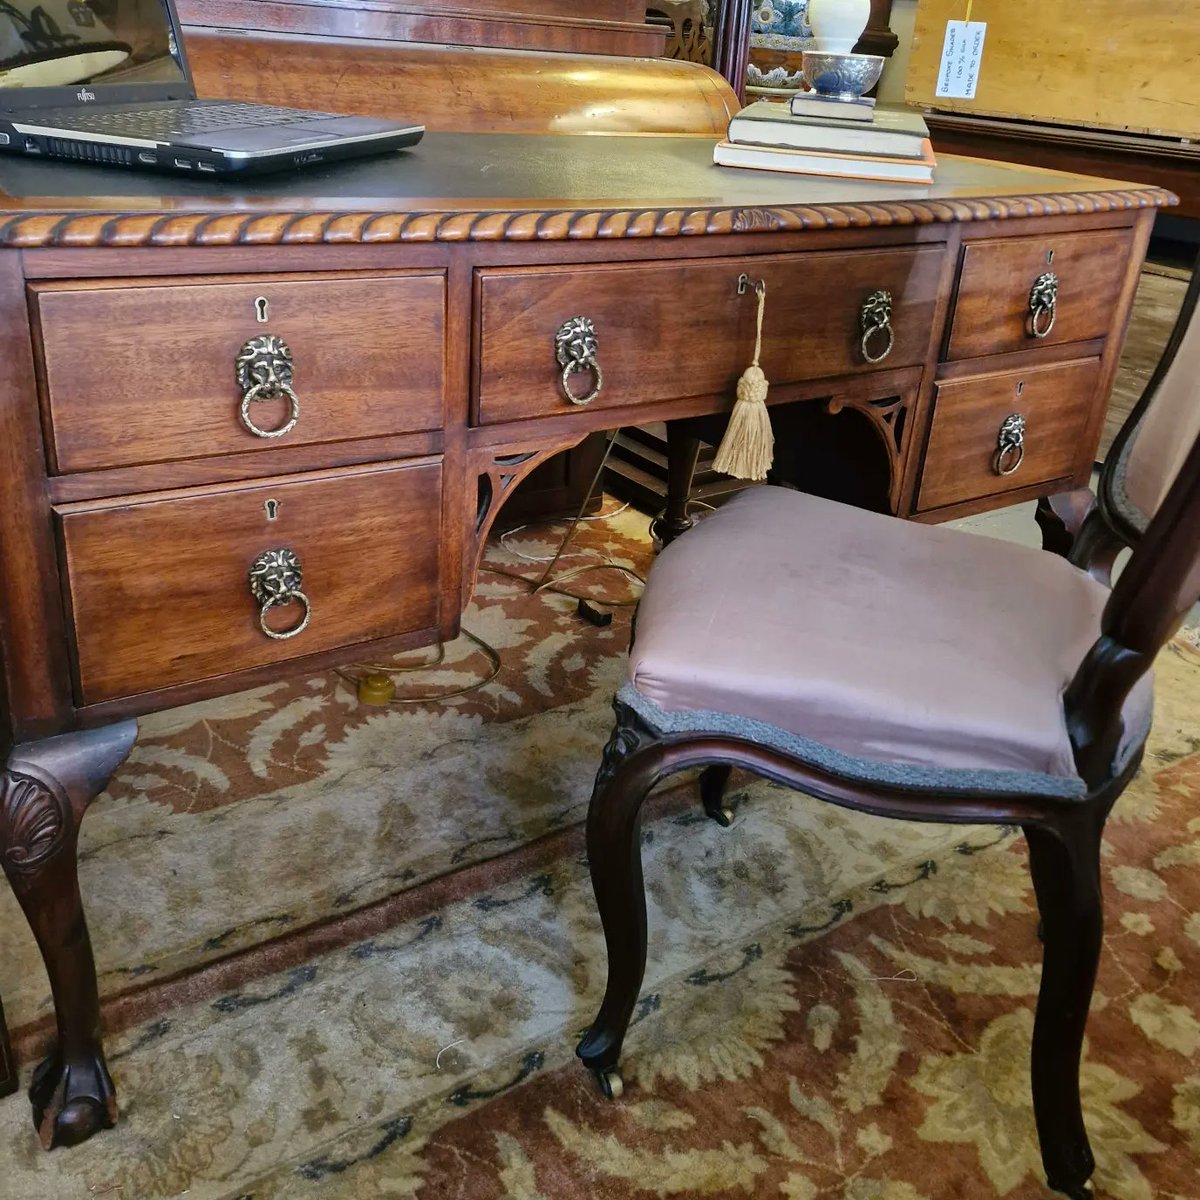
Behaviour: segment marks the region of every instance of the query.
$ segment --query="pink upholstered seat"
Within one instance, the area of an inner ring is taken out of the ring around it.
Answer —
[[[954,786],[958,772],[985,773],[984,785],[1083,796],[1065,726],[1062,693],[1097,637],[1108,590],[1061,557],[956,530],[918,525],[776,487],[747,491],[667,548],[655,565],[639,609],[628,675],[637,696],[662,711],[642,714],[663,731],[692,710],[763,725],[750,735],[767,743],[778,730],[857,761],[857,776],[876,762],[892,782]],[[1127,743],[1138,744],[1149,724],[1152,689],[1147,675],[1124,708]]]

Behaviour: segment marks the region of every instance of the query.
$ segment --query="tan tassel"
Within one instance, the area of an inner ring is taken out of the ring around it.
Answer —
[[[773,461],[774,437],[766,401],[769,385],[759,364],[761,351],[766,289],[765,283],[759,281],[755,286],[758,303],[756,339],[753,361],[738,381],[736,402],[716,456],[712,465],[716,471],[738,478],[758,481],[766,478]]]

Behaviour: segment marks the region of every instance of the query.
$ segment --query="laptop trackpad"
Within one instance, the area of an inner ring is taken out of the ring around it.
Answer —
[[[260,150],[285,149],[289,146],[314,145],[333,142],[347,135],[337,128],[341,121],[313,121],[311,125],[268,125],[256,127],[248,126],[239,130],[215,130],[210,133],[193,133],[191,137],[174,139],[174,145],[190,145],[212,150]]]

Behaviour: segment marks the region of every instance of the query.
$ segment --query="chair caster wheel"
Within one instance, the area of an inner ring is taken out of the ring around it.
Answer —
[[[622,1096],[624,1088],[623,1080],[618,1070],[614,1068],[606,1070],[597,1070],[595,1074],[601,1090],[607,1100],[617,1100]]]
[[[734,814],[732,809],[725,807],[708,810],[708,816],[716,823],[723,828],[729,829],[734,824]]]
[[[1048,1185],[1051,1190],[1066,1197],[1070,1200],[1095,1200],[1095,1196],[1091,1187],[1086,1183],[1075,1186],[1071,1186],[1063,1184],[1058,1184],[1053,1181],[1048,1181]]]

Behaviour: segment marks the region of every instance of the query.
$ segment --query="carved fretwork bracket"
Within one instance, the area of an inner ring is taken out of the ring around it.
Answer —
[[[848,407],[863,414],[877,433],[887,454],[889,466],[888,496],[892,511],[896,512],[900,505],[903,480],[903,466],[908,447],[909,410],[915,397],[915,393],[903,393],[898,395],[868,400],[856,397],[835,395],[826,402],[826,411],[834,416]]]
[[[487,538],[502,507],[517,485],[539,466],[558,453],[578,445],[586,434],[580,433],[566,440],[549,444],[517,444],[477,448],[468,452],[468,477],[477,479],[477,502],[472,518],[472,526],[464,540],[465,555],[463,604],[467,603],[473,593]]]

